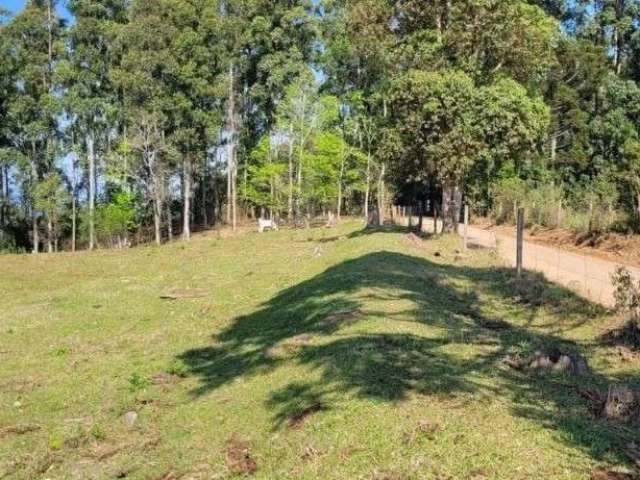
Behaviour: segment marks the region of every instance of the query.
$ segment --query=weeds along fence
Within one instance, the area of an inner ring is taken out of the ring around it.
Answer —
[[[613,307],[615,303],[612,281],[612,275],[620,265],[615,262],[534,243],[524,240],[523,249],[523,269],[542,273],[549,280],[565,287],[585,298],[607,307]],[[505,266],[516,267],[517,246],[514,226],[514,236],[498,234],[494,231],[472,226],[468,226],[468,244],[481,247],[494,249]],[[402,215],[400,210],[395,217],[396,223],[405,226],[409,225],[410,217]],[[433,232],[433,219],[423,220],[423,232]],[[625,266],[634,278],[640,281],[640,268]],[[417,216],[410,219],[413,226],[417,225]]]

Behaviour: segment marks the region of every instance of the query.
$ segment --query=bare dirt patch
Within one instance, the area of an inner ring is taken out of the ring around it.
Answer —
[[[162,475],[155,480],[178,480],[179,478],[180,477],[173,472],[171,471],[164,474]]]
[[[323,320],[324,324],[330,327],[336,327],[340,325],[348,325],[354,323],[365,314],[359,309],[354,310],[337,312],[329,315]]]
[[[637,476],[629,473],[603,469],[597,469],[592,472],[591,476],[591,480],[637,480]]]
[[[525,240],[542,245],[555,247],[570,251],[589,255],[618,263],[635,266],[640,266],[640,235],[626,235],[614,233],[595,233],[589,234],[572,232],[568,230],[538,227],[534,227],[526,230],[525,235]],[[508,225],[495,226],[488,221],[480,221],[477,226],[508,236],[515,236],[515,227]]]
[[[512,325],[502,320],[480,319],[478,322],[481,327],[489,330],[496,331],[504,331],[512,329]]]
[[[626,423],[640,421],[640,392],[633,389],[625,385],[611,385],[606,393],[591,389],[578,389],[578,393],[589,402],[589,408],[594,416],[617,422]],[[637,453],[638,462],[640,465],[640,449],[630,447],[630,451]]]
[[[314,446],[310,444],[304,447],[300,456],[303,461],[311,461],[315,459],[321,455],[321,452]]]
[[[34,424],[18,424],[0,428],[0,438],[11,435],[21,435],[37,431],[41,429],[40,425]]]
[[[296,429],[302,428],[309,417],[324,410],[326,410],[326,406],[319,402],[317,402],[297,412],[289,418],[288,424],[289,428]]]
[[[423,437],[431,439],[433,438],[435,434],[442,430],[442,428],[440,424],[426,420],[421,420],[416,426],[416,427],[407,432],[404,433],[402,440],[405,445],[409,445],[413,444],[418,440]]]
[[[575,353],[564,353],[556,349],[552,349],[548,351],[536,351],[534,354],[522,357],[514,356],[509,356],[504,360],[509,366],[518,370],[542,373],[564,373],[578,376],[587,375],[590,371],[587,361],[582,355]]]
[[[423,248],[424,246],[423,240],[417,235],[416,234],[412,232],[413,233],[408,233],[405,238],[406,238],[409,243],[418,248]]]
[[[181,381],[182,379],[180,376],[163,372],[159,372],[161,373],[156,374],[151,377],[151,380],[154,385],[168,385],[175,384]]]
[[[264,354],[266,358],[275,360],[281,358],[292,355],[296,355],[300,349],[313,343],[314,336],[310,334],[299,334],[264,350]]]
[[[234,436],[227,441],[225,455],[226,465],[230,472],[234,474],[241,475],[252,474],[256,472],[258,468],[257,463],[251,454],[248,442],[241,440]]]
[[[177,289],[172,289],[160,295],[160,299],[171,300],[188,299],[201,298],[205,297],[209,294],[205,290],[199,289],[183,289],[175,288]]]
[[[630,353],[640,354],[640,330],[635,322],[627,321],[622,326],[613,329],[605,333],[601,338],[603,344],[607,345],[620,347],[625,349]]]

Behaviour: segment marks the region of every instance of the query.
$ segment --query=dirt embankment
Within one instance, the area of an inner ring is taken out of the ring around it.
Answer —
[[[550,246],[623,264],[640,267],[640,235],[625,235],[613,233],[592,234],[576,233],[567,230],[541,227],[533,227],[525,230],[525,240],[546,246]],[[510,225],[494,225],[490,221],[480,219],[474,222],[474,226],[493,231],[501,235],[515,236],[515,227]]]

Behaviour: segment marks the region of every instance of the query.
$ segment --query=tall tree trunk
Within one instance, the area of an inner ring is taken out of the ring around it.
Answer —
[[[183,227],[182,236],[183,240],[189,240],[191,235],[190,234],[191,200],[191,180],[192,176],[191,171],[191,162],[189,156],[185,155],[183,162]]]
[[[153,205],[154,219],[154,235],[156,245],[161,245],[161,228],[162,206],[162,202],[160,198],[158,193],[154,193]]]
[[[231,223],[231,213],[232,181],[232,148],[229,143],[227,155],[228,156],[227,163],[227,173],[226,206],[226,222],[229,226]]]
[[[200,190],[201,194],[202,223],[203,230],[204,229],[208,228],[208,224],[207,199],[207,162],[205,157],[205,161],[202,173],[201,186]]]
[[[95,171],[95,154],[93,133],[87,134],[85,139],[87,152],[88,165],[89,173],[88,171],[89,189],[88,207],[89,209],[89,250],[93,250],[95,247],[95,196],[96,192]]]
[[[384,163],[381,166],[378,182],[378,221],[380,226],[384,226],[385,216],[385,185],[384,181],[385,171],[386,167]]]
[[[0,165],[0,243],[2,243],[4,239],[5,234],[6,222],[6,205],[8,196],[6,192],[5,181],[6,171],[4,165]]]
[[[235,231],[236,228],[236,205],[237,197],[236,193],[237,171],[237,166],[235,150],[236,135],[235,112],[234,64],[232,61],[229,68],[229,98],[227,104],[228,131],[229,139],[227,186],[227,223],[231,223]]]
[[[173,241],[174,236],[173,233],[173,219],[170,202],[167,202],[166,209],[167,232],[169,241]]]
[[[237,162],[235,156],[235,148],[234,151],[234,158],[233,162],[234,166],[232,178],[232,229],[235,231],[237,227]]]
[[[52,254],[53,250],[53,227],[52,216],[51,212],[47,212],[47,252]]]
[[[75,186],[72,193],[72,223],[71,242],[71,246],[72,252],[76,252],[76,220],[77,216],[76,207],[76,197]]]
[[[289,129],[288,159],[288,180],[289,184],[288,199],[288,218],[289,222],[293,222],[294,196],[294,174],[293,167],[294,169],[293,156],[293,129],[292,124]]]
[[[614,38],[613,37],[614,53],[614,70],[616,75],[620,75],[622,71],[623,61],[623,53],[625,40],[623,32],[621,32],[618,24],[622,19],[624,15],[625,0],[616,0],[615,4],[616,24],[613,28],[613,32]]]
[[[38,216],[34,203],[34,199],[31,197],[31,206],[32,226],[33,248],[33,253],[36,254],[39,252],[39,239]],[[38,174],[36,154],[36,146],[35,141],[32,141],[32,156],[30,160],[31,174],[31,184],[32,188],[36,186],[38,181]]]
[[[443,228],[443,233],[457,233],[462,203],[462,192],[459,186],[455,183],[446,183],[443,188],[442,214]]]
[[[302,215],[301,194],[302,190],[303,172],[303,168],[302,161],[303,163],[302,154],[302,146],[300,152],[298,161],[297,176],[297,184],[296,207],[296,216],[300,217]]]
[[[364,202],[363,209],[365,220],[368,220],[369,214],[370,189],[371,175],[371,153],[369,150],[367,154],[366,181],[365,188]]]
[[[164,186],[162,176],[157,166],[156,159],[157,152],[155,150],[151,149],[144,154],[147,155],[147,160],[146,164],[148,165],[151,178],[150,179],[153,201],[154,233],[155,243],[160,246],[162,239],[161,235],[162,221],[163,197],[163,190]],[[169,219],[169,225],[171,225],[171,219]],[[167,208],[171,208],[169,204]]]
[[[301,114],[299,121],[300,135],[298,149],[298,157],[297,180],[296,210],[295,215],[299,217],[303,215],[301,201],[302,190],[303,174],[303,156],[305,144],[304,114]],[[303,92],[302,97],[302,105],[301,109],[304,113],[306,109],[306,96]]]
[[[337,188],[338,186],[337,194],[338,198],[337,199],[337,220],[341,220],[342,202],[342,198],[343,180],[345,164],[345,158],[344,145],[342,149],[340,170],[339,174],[338,183]]]

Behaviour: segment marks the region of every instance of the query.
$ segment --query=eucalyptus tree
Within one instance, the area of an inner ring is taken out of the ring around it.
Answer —
[[[284,99],[288,85],[306,71],[316,55],[319,35],[314,2],[310,0],[277,1],[261,0],[223,0],[219,3],[222,14],[221,42],[225,47],[228,76],[228,92],[226,96],[226,140],[228,145],[227,162],[227,222],[235,224],[237,180],[239,163],[238,156],[243,154],[246,175],[247,154],[264,134],[273,130],[277,121],[277,107]]]
[[[377,176],[376,187],[379,222],[384,223],[385,186],[386,168],[385,157],[378,152],[383,133],[380,128],[387,114],[388,90],[391,78],[403,67],[397,55],[398,49],[398,12],[393,3],[385,0],[327,0],[324,4],[324,41],[327,47],[323,56],[323,65],[328,77],[323,88],[337,96],[346,107],[350,123],[359,125],[356,142],[359,148],[367,151],[367,164],[365,176],[364,214],[368,217],[369,200],[373,187],[373,179]]]
[[[59,98],[55,82],[54,71],[64,49],[62,41],[63,23],[57,15],[54,0],[30,0],[22,11],[12,18],[7,27],[6,32],[11,43],[11,54],[15,62],[15,85],[17,90],[9,101],[7,116],[11,125],[10,135],[12,146],[19,151],[26,160],[23,191],[29,202],[32,230],[32,248],[34,253],[39,252],[39,212],[34,203],[33,192],[42,177],[53,170],[56,149],[55,142],[58,130]]]
[[[95,219],[97,167],[108,154],[108,146],[117,129],[118,94],[111,80],[110,71],[117,55],[114,44],[119,27],[126,22],[126,4],[124,0],[69,0],[68,7],[75,19],[68,33],[68,55],[58,66],[58,74],[65,87],[64,102],[68,116],[72,120],[74,134],[80,137],[83,147],[81,151],[86,158],[88,186],[88,214],[89,250],[95,247]]]
[[[337,120],[337,104],[326,97],[321,97],[311,72],[307,72],[288,87],[285,97],[278,110],[278,124],[279,130],[285,137],[289,145],[288,160],[288,216],[290,220],[301,217],[304,199],[303,187],[305,176],[305,165],[306,153],[311,137],[328,123]]]
[[[69,198],[69,193],[60,176],[57,172],[53,171],[44,176],[44,177],[34,188],[32,193],[35,208],[45,213],[47,221],[47,251],[51,253],[58,250],[58,243],[60,235],[60,223],[61,219],[66,212]]]
[[[214,139],[220,135],[222,102],[220,100],[224,86],[224,62],[223,53],[218,45],[221,39],[217,30],[221,23],[215,2],[174,0],[172,4],[170,21],[176,30],[170,46],[170,53],[175,60],[169,67],[169,73],[171,80],[169,93],[173,99],[171,140],[182,157],[182,186],[183,222],[182,237],[189,240],[191,228],[190,222],[192,210],[193,180],[196,164],[206,164],[208,153]]]
[[[114,159],[118,159],[121,174],[139,184],[151,206],[154,228],[154,239],[157,244],[161,244],[163,214],[165,210],[169,179],[176,159],[175,150],[169,139],[172,127],[172,112],[177,108],[172,93],[172,73],[178,69],[178,62],[172,52],[173,40],[179,32],[172,21],[172,4],[167,0],[135,0],[129,7],[129,21],[118,29],[116,48],[121,52],[111,69],[110,77],[118,89],[122,104],[124,123],[120,145]]]
[[[15,62],[11,47],[11,42],[4,19],[8,13],[0,8],[0,57],[4,58],[0,65],[0,250],[9,241],[7,231],[9,220],[10,205],[9,182],[9,170],[14,163],[16,154],[11,141],[11,134],[12,128],[9,122],[8,112],[11,100],[16,93]]]

